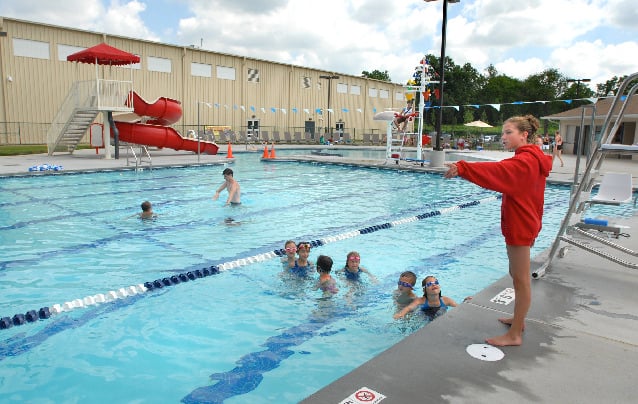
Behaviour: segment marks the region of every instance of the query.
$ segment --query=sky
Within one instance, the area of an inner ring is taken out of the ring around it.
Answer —
[[[359,76],[364,71],[388,71],[392,82],[403,83],[409,80],[422,57],[427,54],[440,55],[443,1],[403,0],[65,0],[5,0],[0,11],[1,16],[182,46],[193,46],[212,51],[319,69],[331,72]],[[591,79],[590,88],[611,78],[638,72],[638,8],[632,0],[462,0],[456,3],[448,3],[446,54],[458,65],[469,63],[481,73],[491,64],[502,74],[521,79],[553,67],[569,79]]]

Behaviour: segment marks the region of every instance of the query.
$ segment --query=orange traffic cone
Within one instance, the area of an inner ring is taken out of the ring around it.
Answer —
[[[275,159],[276,157],[274,145],[274,143],[273,143],[271,148],[269,158],[271,159]]]
[[[267,159],[269,158],[269,154],[267,146],[267,144],[264,148],[263,156],[262,157],[263,159]]]
[[[233,154],[232,153],[232,149],[231,144],[232,143],[228,142],[227,154],[227,158],[234,158]]]

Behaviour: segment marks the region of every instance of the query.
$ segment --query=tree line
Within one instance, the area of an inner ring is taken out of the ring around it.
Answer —
[[[443,108],[442,127],[459,125],[476,120],[481,120],[495,126],[500,126],[503,121],[512,115],[531,114],[538,117],[551,115],[591,103],[584,98],[614,96],[620,85],[627,76],[615,76],[603,83],[596,84],[596,91],[591,90],[582,80],[576,81],[560,73],[558,69],[551,68],[523,79],[514,78],[498,72],[493,65],[488,66],[482,74],[468,62],[462,66],[455,64],[452,58],[445,57],[445,77],[443,101],[444,105],[456,105],[460,107],[458,112],[453,108]],[[362,75],[369,78],[387,81],[392,81],[387,71],[375,70],[371,72],[363,71]],[[440,59],[434,55],[428,54],[425,59],[435,72],[440,72]],[[424,126],[434,127],[438,113],[425,112],[424,117]],[[441,103],[434,96],[438,84],[432,84],[432,95],[430,99],[431,106],[437,106]],[[519,101],[523,102],[546,101],[550,102],[525,104],[508,104]],[[501,104],[500,111],[485,104]],[[413,79],[418,87],[420,83],[420,76]],[[570,104],[562,100],[572,100]],[[544,131],[548,131],[546,121]],[[416,97],[417,107],[420,99]]]

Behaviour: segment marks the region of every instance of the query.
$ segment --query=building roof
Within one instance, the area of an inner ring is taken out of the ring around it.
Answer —
[[[562,121],[576,120],[580,120],[581,118],[583,107],[581,106],[563,112],[547,116],[541,117],[541,119],[546,119]],[[595,102],[595,119],[604,119],[608,113],[615,97],[598,98]],[[638,95],[635,95],[628,99],[626,97],[625,100],[628,104],[625,110],[624,120],[634,120],[638,119]],[[617,116],[624,103],[625,102],[619,102],[615,107],[613,116]],[[585,108],[585,118],[591,119],[593,108]]]

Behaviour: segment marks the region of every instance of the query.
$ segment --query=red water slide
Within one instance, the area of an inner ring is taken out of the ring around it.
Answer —
[[[171,148],[175,150],[183,150],[197,152],[199,147],[200,153],[216,155],[218,151],[218,145],[209,141],[184,138],[179,132],[168,126],[179,120],[182,115],[182,109],[179,101],[164,97],[160,97],[154,102],[149,104],[136,93],[132,91],[130,100],[127,100],[127,104],[132,100],[135,114],[150,118],[144,123],[115,122],[119,133],[119,139],[126,142],[162,148]]]

